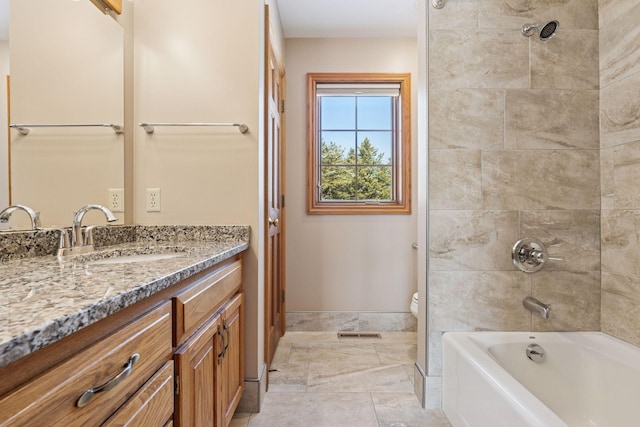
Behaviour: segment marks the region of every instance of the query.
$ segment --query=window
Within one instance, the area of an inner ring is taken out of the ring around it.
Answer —
[[[307,196],[307,212],[311,214],[383,214],[390,213],[411,214],[410,191],[410,150],[411,146],[410,121],[410,74],[348,74],[318,73],[308,75]]]

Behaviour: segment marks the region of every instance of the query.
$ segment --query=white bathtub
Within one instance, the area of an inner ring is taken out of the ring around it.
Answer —
[[[443,335],[443,409],[454,427],[522,427],[526,426],[553,427],[640,427],[640,349],[602,333],[596,332],[531,333],[527,332],[454,332]],[[531,362],[526,355],[526,347],[534,342],[546,351],[542,363]]]

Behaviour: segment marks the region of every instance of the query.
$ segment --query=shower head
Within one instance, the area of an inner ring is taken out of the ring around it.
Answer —
[[[521,31],[524,36],[528,37],[532,36],[537,29],[539,32],[539,37],[541,41],[546,41],[553,37],[559,27],[559,21],[553,20],[543,24],[526,24],[522,27]]]

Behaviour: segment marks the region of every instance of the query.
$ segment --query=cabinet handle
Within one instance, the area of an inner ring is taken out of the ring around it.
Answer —
[[[225,354],[226,349],[225,338],[224,340],[224,335],[221,330],[220,326],[219,324],[217,328],[218,334],[218,335],[222,340],[222,350],[219,354],[218,352],[218,365],[222,364],[221,363],[221,361]]]
[[[230,334],[228,326],[226,323],[226,321],[224,321],[223,324],[223,328],[227,335],[227,342],[225,347],[224,348],[223,356],[226,355],[226,352],[230,344]]]
[[[278,218],[274,219],[273,220],[270,216],[268,219],[269,226],[273,226],[277,227],[279,223],[279,219]]]
[[[80,408],[86,406],[92,399],[95,394],[101,392],[110,390],[117,386],[120,382],[126,378],[131,374],[134,364],[139,360],[140,356],[137,352],[131,356],[121,372],[114,377],[103,384],[84,391],[77,401],[76,406]]]

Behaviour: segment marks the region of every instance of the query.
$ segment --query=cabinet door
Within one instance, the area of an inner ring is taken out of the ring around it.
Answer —
[[[234,413],[238,405],[243,392],[244,384],[244,326],[243,303],[243,293],[239,293],[226,305],[222,317],[223,330],[225,335],[225,347],[224,356],[221,361],[220,373],[221,377],[219,388],[220,393],[221,413],[221,427],[227,427],[230,423]]]
[[[217,426],[218,409],[216,404],[218,393],[216,388],[218,372],[218,359],[222,357],[221,353],[222,345],[217,342],[222,339],[222,324],[219,316],[215,316],[206,321],[204,325],[188,340],[175,353],[174,359],[176,367],[177,386],[175,402],[175,414],[174,421],[177,427],[212,427]]]

